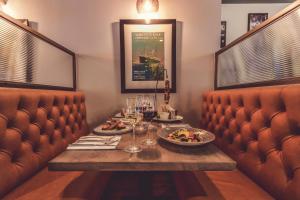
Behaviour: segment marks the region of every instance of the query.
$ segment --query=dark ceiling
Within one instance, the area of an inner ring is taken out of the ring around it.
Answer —
[[[254,3],[291,3],[295,1],[296,0],[222,0],[222,3],[225,4],[239,4]]]

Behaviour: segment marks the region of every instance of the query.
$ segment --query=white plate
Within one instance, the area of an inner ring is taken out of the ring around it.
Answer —
[[[102,130],[101,126],[98,127],[93,130],[94,134],[99,135],[121,135],[129,132],[132,131],[132,127],[130,126],[126,126],[126,128],[125,129],[117,130],[118,129],[110,130]]]
[[[215,136],[214,134],[204,130],[200,129],[191,128],[192,130],[203,133],[203,136],[204,140],[200,142],[183,142],[175,140],[174,140],[167,138],[168,134],[169,134],[175,131],[176,130],[178,130],[178,128],[176,129],[172,128],[174,129],[168,128],[170,129],[164,129],[160,131],[159,130],[158,136],[162,139],[171,143],[182,146],[201,146],[212,142],[215,140]]]
[[[124,116],[120,113],[118,113],[114,115],[114,118],[125,118],[125,116]]]
[[[183,117],[178,115],[177,117],[176,115],[176,119],[161,119],[157,117],[154,117],[153,120],[161,122],[176,122],[184,120],[183,119]]]

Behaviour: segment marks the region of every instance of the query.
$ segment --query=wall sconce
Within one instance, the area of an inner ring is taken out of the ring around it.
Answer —
[[[157,0],[137,0],[136,6],[137,8],[138,13],[145,13],[143,14],[147,13],[151,13],[158,12],[159,8],[159,1]]]
[[[5,5],[6,4],[8,0],[0,0],[0,6]]]
[[[158,12],[159,8],[159,1],[157,0],[137,0],[136,6],[137,10],[138,13],[143,15],[143,18],[145,18],[145,22],[148,24],[150,24],[152,17],[153,19],[154,14]]]

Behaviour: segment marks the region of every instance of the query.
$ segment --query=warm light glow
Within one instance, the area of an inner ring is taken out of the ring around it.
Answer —
[[[18,18],[18,15],[16,13],[11,7],[8,1],[9,0],[0,0],[0,11],[6,14],[7,15],[8,15],[14,18]]]
[[[150,2],[149,0],[146,0],[143,6],[144,13],[145,12],[151,12],[153,10],[153,6]]]
[[[151,13],[158,12],[159,8],[159,1],[157,0],[137,0],[136,6],[137,8],[138,13]]]
[[[145,20],[146,24],[150,24],[151,22],[151,18],[145,18]]]
[[[0,6],[2,6],[6,4],[7,2],[7,0],[0,0]]]
[[[10,16],[14,18],[18,18],[18,17],[15,12],[16,11],[12,10],[10,6],[6,4],[7,5],[3,5],[2,7],[2,11],[1,9],[1,5],[0,7],[0,11],[4,12],[5,14]]]
[[[141,18],[145,19],[145,23],[148,24],[152,23],[151,22],[151,19],[153,19],[157,18],[157,14],[159,9],[159,1],[157,0],[137,0],[136,6],[137,8],[138,13],[140,14]]]
[[[150,24],[152,19],[159,19],[160,17],[159,13],[142,13],[144,14],[139,14],[137,17],[141,19],[144,19],[146,24]]]

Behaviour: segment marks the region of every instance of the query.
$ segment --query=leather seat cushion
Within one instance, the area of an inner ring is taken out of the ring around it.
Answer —
[[[53,200],[64,199],[81,200],[85,199],[92,200],[100,199],[103,191],[111,175],[111,172],[51,172],[46,168],[45,168],[23,184],[18,187],[3,198],[3,200],[36,200],[34,199]]]
[[[259,186],[250,179],[248,177],[238,170],[227,172],[222,171],[210,172],[206,172],[206,174],[217,188],[225,199],[232,200],[254,200],[252,199],[259,200],[270,200],[274,198],[270,196],[270,195]]]
[[[86,115],[85,98],[83,92],[56,91],[6,88],[0,88],[0,178],[0,198],[32,176],[41,169],[47,165],[47,162],[65,150],[69,143],[76,141],[81,136],[89,133],[89,128],[86,119]]]
[[[215,144],[236,161],[238,168],[264,189],[277,199],[287,200],[294,199],[300,200],[300,122],[300,84],[280,86],[253,88],[230,90],[215,91],[209,92],[203,96],[201,128],[213,132],[216,136]]]
[[[186,200],[200,200],[204,199],[217,200],[271,200],[273,199],[269,194],[238,170],[233,171],[220,171],[212,172],[214,171],[206,172],[178,172],[174,173],[174,178],[179,199]]]

